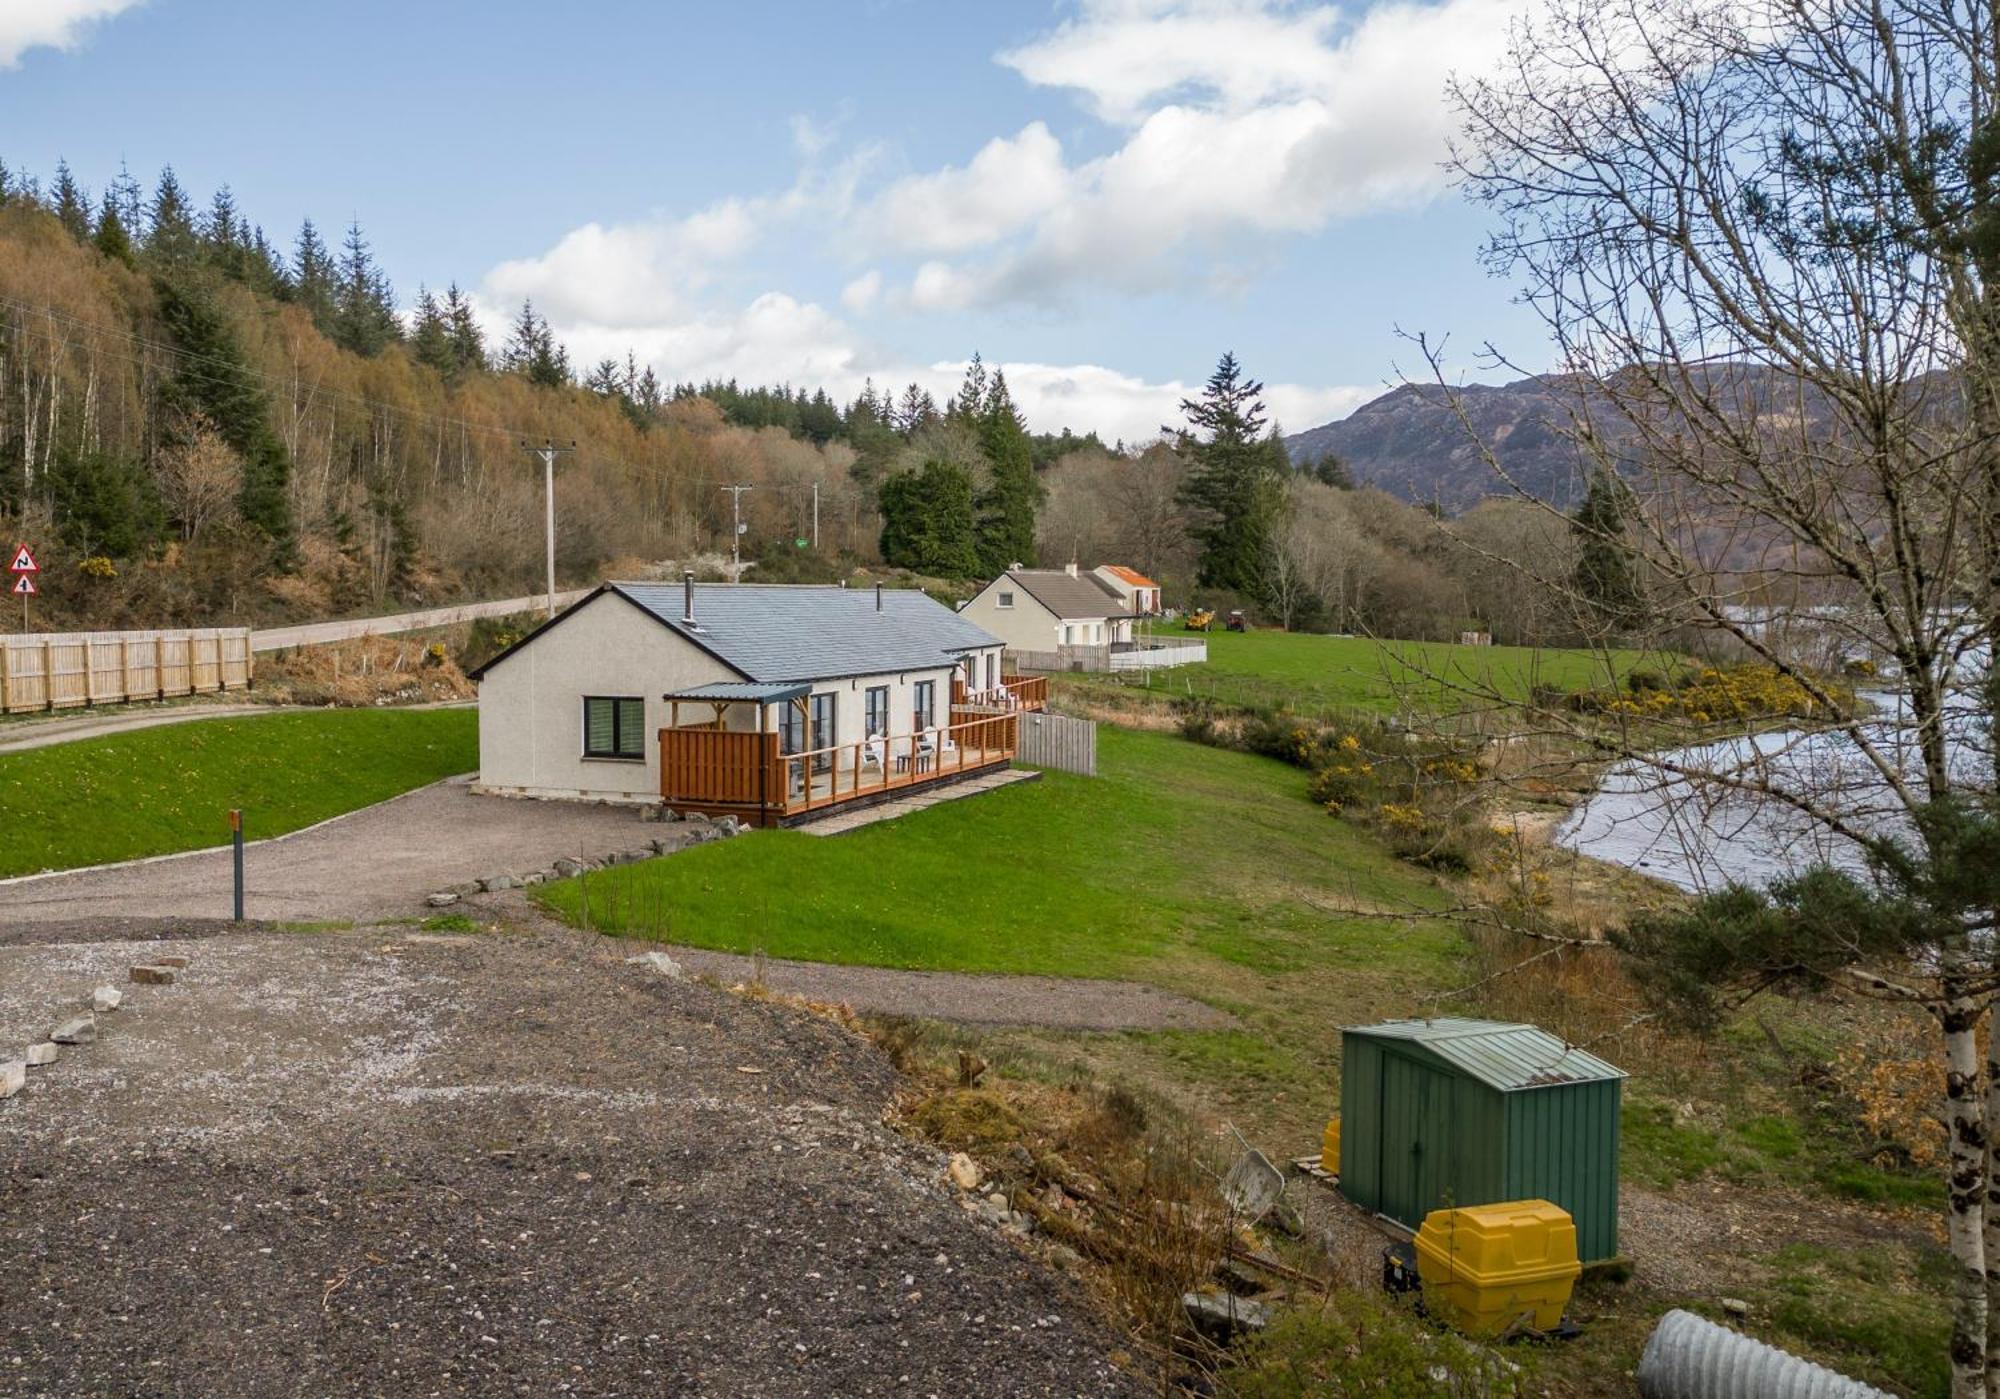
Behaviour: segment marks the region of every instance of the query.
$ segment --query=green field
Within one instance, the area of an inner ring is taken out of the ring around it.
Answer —
[[[1641,652],[1461,645],[1441,643],[1400,642],[1266,630],[1232,634],[1218,629],[1205,636],[1209,658],[1206,663],[1155,672],[1143,683],[1138,676],[1064,675],[1058,684],[1096,688],[1145,685],[1164,694],[1204,696],[1225,704],[1262,708],[1287,707],[1299,712],[1360,710],[1372,713],[1483,707],[1495,696],[1504,701],[1522,701],[1537,685],[1569,690],[1604,685],[1648,659]],[[1163,629],[1162,636],[1185,635],[1176,629]]]
[[[242,808],[251,839],[283,834],[451,775],[477,769],[477,714],[472,710],[318,710],[174,724],[0,756],[0,877],[197,849],[228,842],[227,811]]]
[[[899,967],[1140,979],[1196,997],[1238,1015],[1239,1030],[1044,1039],[1067,1052],[1113,1055],[1158,1084],[1196,1084],[1210,1107],[1249,1122],[1304,1134],[1335,1101],[1340,1024],[1418,1010],[1422,995],[1454,979],[1462,942],[1448,922],[1328,915],[1330,909],[1408,910],[1434,907],[1444,897],[1429,877],[1394,860],[1369,833],[1330,818],[1303,797],[1303,774],[1276,761],[1107,726],[1099,730],[1099,778],[1058,774],[826,840],[793,831],[764,831],[687,850],[671,859],[617,867],[538,890],[545,902],[575,921],[587,896],[592,926],[709,948],[790,958]]]

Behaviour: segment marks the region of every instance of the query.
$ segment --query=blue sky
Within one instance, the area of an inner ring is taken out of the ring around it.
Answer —
[[[1485,340],[1538,364],[1544,337],[1475,259],[1484,220],[1444,182],[1445,76],[1491,63],[1516,0],[1451,0],[1341,8],[1267,0],[1095,0],[975,6],[940,0],[821,0],[813,5],[354,1],[328,9],[226,0],[0,0],[0,159],[46,177],[60,156],[96,191],[126,162],[146,184],[169,162],[199,199],[227,180],[243,208],[286,246],[306,214],[331,233],[358,216],[403,298],[457,279],[496,323],[531,295],[583,362],[631,348],[666,377],[821,383],[846,396],[864,379],[947,388],[972,350],[1003,366],[1034,425],[1148,437],[1227,347],[1270,386],[1272,406],[1289,428],[1340,415],[1417,366],[1397,329],[1450,336],[1465,370]]]

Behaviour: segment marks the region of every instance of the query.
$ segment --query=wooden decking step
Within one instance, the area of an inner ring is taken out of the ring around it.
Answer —
[[[979,795],[1019,782],[1036,780],[1041,776],[1037,770],[1008,769],[955,782],[919,789],[914,795],[835,814],[797,827],[802,833],[815,836],[831,836],[907,815],[941,803]]]

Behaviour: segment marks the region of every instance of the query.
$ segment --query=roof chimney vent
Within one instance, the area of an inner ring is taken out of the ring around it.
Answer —
[[[684,570],[684,624],[692,628],[696,625],[694,605],[695,587],[695,575],[693,569]]]
[[[883,611],[883,584],[878,581],[875,586],[875,607],[878,612]]]

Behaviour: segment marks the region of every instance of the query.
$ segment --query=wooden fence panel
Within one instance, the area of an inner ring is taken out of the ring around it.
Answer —
[[[254,676],[248,629],[232,628],[185,631],[148,631],[0,636],[0,712],[17,713],[160,698],[247,687]]]
[[[1046,767],[1087,776],[1096,776],[1097,727],[1094,721],[1047,713],[1030,712],[1018,715],[1018,761],[1026,765]]]

